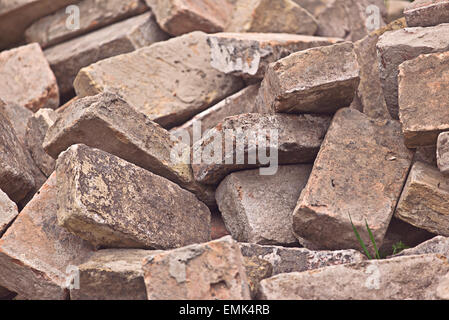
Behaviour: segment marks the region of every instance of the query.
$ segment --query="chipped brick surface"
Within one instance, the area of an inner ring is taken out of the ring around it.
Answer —
[[[250,293],[243,259],[238,244],[228,236],[211,242],[193,245],[153,255],[144,262],[143,267],[148,298],[150,300],[190,299],[195,300],[250,300]]]
[[[166,179],[152,173],[105,152],[82,145],[73,145],[58,158],[56,169],[58,176],[58,223],[75,234],[97,246],[112,248],[136,248],[169,249],[210,240],[210,213],[207,207],[192,194]],[[128,204],[125,199],[134,199]]]

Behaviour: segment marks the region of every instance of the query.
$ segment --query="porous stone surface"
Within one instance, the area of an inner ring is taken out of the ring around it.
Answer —
[[[284,33],[314,35],[318,27],[317,22],[311,13],[301,7],[291,0],[280,0],[276,1],[262,0],[240,0],[236,2],[233,15],[226,30],[232,32],[245,32]]]
[[[339,44],[309,49],[292,54],[270,65],[262,84],[256,104],[258,112],[306,113],[333,113],[341,107],[348,107],[353,100],[360,80],[359,75],[359,68],[352,43],[347,42]]]
[[[449,0],[416,0],[411,3],[405,8],[404,13],[407,23],[408,27],[426,27],[438,25],[444,23],[449,23]]]
[[[317,269],[328,266],[360,262],[364,261],[367,258],[359,252],[354,250],[320,251],[314,251],[303,248],[294,248],[275,246],[262,245],[246,243],[240,243],[241,252],[244,257],[256,257],[261,260],[268,261],[272,266],[272,275],[295,272],[301,272],[309,270]]]
[[[293,230],[296,236],[321,248],[332,249],[360,249],[351,224],[350,217],[365,243],[371,243],[365,224],[369,225],[379,246],[381,245],[406,179],[414,153],[405,147],[399,122],[389,120],[374,120],[354,109],[345,108],[339,111],[335,116],[324,140],[307,184],[303,190],[293,214]]]
[[[95,252],[86,262],[78,266],[79,272],[79,288],[74,288],[70,290],[70,296],[71,300],[146,300],[147,298],[143,274],[142,265],[145,258],[154,253],[154,251],[137,249],[106,249]]]
[[[312,166],[308,165],[291,165],[287,166],[280,166],[274,175],[260,175],[259,169],[234,172],[227,176],[220,184],[216,192],[217,203],[225,223],[233,238],[241,242],[246,242],[262,244],[295,245],[297,241],[293,234],[291,227],[292,214],[302,189],[306,185]]]
[[[200,32],[194,32],[184,36],[157,43],[134,52],[103,60],[87,67],[82,69],[75,80],[74,85],[77,95],[81,97],[95,95],[107,89],[118,93],[131,105],[154,121],[169,129],[182,123],[221,100],[236,92],[244,86],[242,80],[231,75],[225,75],[212,67],[210,63],[210,48],[207,42],[207,34]]]
[[[233,10],[233,5],[227,1],[213,0],[197,0],[193,1],[187,0],[145,0],[155,14],[158,22],[162,29],[172,35],[177,36],[196,31],[202,31],[208,33],[220,32],[224,30],[228,23]]]
[[[411,170],[397,207],[395,214],[398,218],[419,228],[425,229],[435,234],[449,236],[449,207],[447,203],[449,200],[449,179],[445,176],[437,169],[420,162],[416,162],[413,166]]]
[[[216,185],[231,172],[267,166],[272,167],[260,169],[267,175],[274,172],[278,164],[289,164],[312,163],[318,152],[330,122],[330,117],[318,115],[292,115],[282,114],[266,115],[255,113],[229,117],[205,134],[202,139],[195,143],[192,148],[192,167],[195,179],[199,182],[211,185]]]
[[[136,248],[169,249],[210,240],[210,213],[207,207],[192,194],[172,182],[105,152],[82,145],[73,145],[58,157],[56,168],[58,179],[58,223],[75,234],[97,246],[112,248]],[[124,201],[133,198],[132,202]]]
[[[25,107],[34,112],[42,108],[49,108],[56,109],[59,105],[59,91],[55,77],[41,49],[37,43],[31,44],[0,52],[0,98],[7,104],[14,104]]]
[[[80,0],[2,0],[0,8],[0,30],[2,30],[2,36],[0,39],[0,50],[2,50],[18,43],[22,41],[24,37],[24,33],[27,27],[34,21],[49,14],[58,10],[59,9],[78,2]]]
[[[79,26],[76,28],[67,28],[67,23],[68,15],[65,7],[50,15],[44,17],[38,20],[28,27],[25,33],[26,42],[37,42],[43,48],[58,44],[76,37],[93,31],[111,24],[142,13],[149,10],[143,0],[84,0],[77,3],[80,14]]]
[[[16,217],[18,213],[17,205],[12,201],[9,198],[1,189],[0,192],[0,236],[3,234]]]
[[[206,243],[193,245],[153,255],[147,258],[143,265],[148,300],[217,300],[251,300],[243,259],[238,243],[228,236],[223,238]]]
[[[398,82],[399,66],[404,62],[415,58],[422,54],[425,54],[448,51],[449,49],[449,24],[442,24],[437,26],[425,28],[420,27],[412,28],[406,28],[387,32],[380,36],[377,46],[379,68],[384,95],[390,115],[395,119],[398,119],[398,112],[399,108],[398,101]]]
[[[28,161],[26,151],[18,139],[9,119],[3,109],[0,107],[0,189],[7,194],[10,199],[17,203],[25,197],[35,186],[35,181],[33,175],[32,169]],[[0,106],[4,105],[3,101],[0,99]]]
[[[184,146],[166,130],[150,120],[143,114],[135,110],[125,101],[115,94],[109,93],[103,93],[95,96],[79,99],[60,112],[56,121],[49,129],[43,143],[44,150],[55,159],[70,146],[76,144],[84,144],[91,147],[100,149],[116,156],[165,178],[196,194],[200,199],[210,205],[215,204],[213,190],[198,183],[194,180],[188,157],[189,146]],[[179,152],[175,157],[171,151],[176,148]]]
[[[152,44],[156,42],[166,40],[168,35],[160,29],[157,24],[152,13],[146,13],[111,25],[83,36],[78,37],[45,50],[45,56],[56,76],[61,94],[66,95],[70,93],[73,89],[73,83],[78,73],[81,69],[101,60],[118,55],[127,53]]]
[[[287,56],[292,53],[315,47],[330,45],[343,41],[341,39],[292,34],[278,33],[251,33],[221,33],[208,36],[208,42],[211,48],[211,65],[218,70],[228,74],[233,74],[247,78],[263,79],[269,64]]]
[[[86,242],[57,225],[57,177],[53,174],[42,187],[39,192],[22,211],[0,240],[0,285],[5,287],[27,299],[38,300],[68,299],[68,288],[71,284],[72,276],[71,272],[74,267],[89,257],[93,252],[93,248]]]
[[[437,159],[437,163],[438,167],[443,174],[449,174],[449,132],[443,132],[438,136],[437,143],[436,155]]]
[[[375,260],[350,264],[334,266],[298,273],[281,274],[261,281],[258,298],[265,300],[314,300],[318,299],[347,300],[381,300],[385,299],[400,300],[406,299],[421,300],[437,300],[440,296],[436,293],[437,289],[449,270],[449,264],[447,258],[443,256],[433,254],[431,255],[418,255],[401,257],[385,260]]]
[[[422,55],[412,60],[406,61],[400,65],[398,78],[399,84],[399,117],[402,124],[406,145],[410,148],[414,148],[419,146],[436,145],[439,133],[449,130],[449,113],[448,109],[449,89],[449,50],[448,52]]]
[[[30,153],[32,158],[42,173],[48,177],[54,171],[55,161],[51,156],[46,153],[43,147],[43,143],[48,129],[53,125],[57,118],[57,112],[51,109],[41,109],[33,115],[28,121],[26,131],[25,140],[25,144]]]
[[[275,246],[263,246],[255,244],[240,243],[240,247],[244,258],[247,275],[253,299],[257,299],[260,281],[282,273],[299,272],[316,269],[327,266],[343,264],[363,261],[365,259],[362,254],[354,250],[326,251],[313,251],[303,248],[291,248]]]

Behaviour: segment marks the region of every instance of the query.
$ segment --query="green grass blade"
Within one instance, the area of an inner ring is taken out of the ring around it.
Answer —
[[[399,253],[404,250],[410,248],[406,245],[401,241],[400,241],[395,244],[393,244],[392,249],[393,247],[393,252],[392,254],[394,255]]]
[[[393,244],[392,249],[393,247],[393,251],[392,255],[397,255],[395,254],[399,253],[399,246],[398,246],[395,244]]]
[[[359,242],[367,257],[371,260],[372,258],[364,242],[360,236],[360,235],[357,230],[354,224],[353,223],[351,216],[349,214],[350,221],[354,232]]]
[[[375,239],[371,230],[369,227],[369,226],[366,219],[365,218],[365,222],[367,230],[369,234],[370,239],[374,247],[375,255],[376,259],[381,259],[377,246]]]

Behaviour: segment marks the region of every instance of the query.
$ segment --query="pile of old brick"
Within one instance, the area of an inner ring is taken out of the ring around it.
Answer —
[[[415,1],[405,9],[404,18],[385,25],[386,10],[382,0],[226,0],[158,0],[6,1],[0,12],[0,83],[0,296],[27,299],[449,299],[449,127],[449,0]],[[352,228],[356,227],[372,256],[378,250],[388,258],[368,260]],[[414,248],[397,253],[398,243]]]

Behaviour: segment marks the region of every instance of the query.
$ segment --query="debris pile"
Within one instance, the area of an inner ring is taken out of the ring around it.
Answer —
[[[3,0],[0,15],[0,299],[150,299],[449,299],[449,34],[449,0],[388,1],[387,8],[382,0],[194,0],[55,0]],[[387,24],[398,6],[404,9],[404,17]]]

